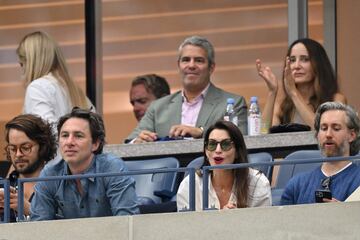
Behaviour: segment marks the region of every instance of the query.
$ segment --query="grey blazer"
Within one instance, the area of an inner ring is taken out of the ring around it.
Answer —
[[[181,124],[181,117],[183,97],[182,98],[181,90],[175,93],[153,101],[147,110],[144,116],[137,126],[129,136],[127,139],[135,139],[141,131],[146,130],[157,133],[158,137],[164,137],[169,135],[170,128],[174,125]],[[235,102],[234,109],[238,116],[238,125],[243,134],[247,135],[247,107],[245,99],[241,96],[230,93],[220,89],[211,84],[206,94],[196,122],[196,127],[203,127],[205,131],[218,120],[223,119],[226,110],[227,98],[234,98]]]

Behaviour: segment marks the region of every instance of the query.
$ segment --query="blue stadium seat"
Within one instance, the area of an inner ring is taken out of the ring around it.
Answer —
[[[283,189],[286,185],[289,180],[294,176],[300,173],[310,171],[321,165],[321,163],[305,163],[305,164],[283,165],[280,166],[279,169],[275,188],[279,189]],[[316,159],[323,158],[320,151],[318,150],[300,150],[292,153],[285,157],[283,161],[290,160],[297,160]]]
[[[272,162],[273,160],[273,156],[266,152],[260,152],[258,153],[252,153],[248,154],[249,162],[250,163],[261,163]],[[272,175],[272,166],[259,166],[254,168],[257,169],[264,173],[265,175],[271,183]]]
[[[177,189],[177,182],[178,172],[171,172],[169,173],[156,173],[150,174],[132,175],[132,176],[136,182],[136,192],[138,196],[138,200],[140,205],[144,205],[157,204],[168,201],[176,194]],[[124,161],[129,171],[153,169],[179,168],[179,161],[175,158],[169,157],[167,158],[163,158],[147,160],[132,160]]]
[[[321,165],[321,163],[303,163],[305,164],[284,165],[280,165],[279,168],[276,184],[272,191],[272,198],[273,206],[280,206],[281,196],[286,185],[289,180],[294,176],[300,173],[310,171]],[[285,157],[283,161],[290,160],[296,160],[317,159],[322,158],[321,152],[318,150],[300,150],[292,153]]]

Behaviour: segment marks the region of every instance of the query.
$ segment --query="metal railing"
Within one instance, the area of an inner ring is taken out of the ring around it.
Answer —
[[[354,162],[360,160],[360,155],[354,155],[356,156],[341,157],[319,158],[304,159],[294,160],[286,160],[270,162],[258,163],[250,163],[232,164],[228,164],[212,166],[205,166],[201,169],[203,169],[203,190],[202,194],[203,198],[203,210],[212,210],[215,208],[209,208],[208,205],[209,204],[208,197],[209,175],[209,171],[217,169],[233,169],[253,167],[264,166],[287,165],[301,164],[316,163],[326,162],[339,161],[348,160]]]
[[[18,221],[24,221],[25,218],[24,213],[24,183],[27,182],[50,181],[69,180],[89,178],[103,177],[126,176],[158,173],[181,172],[189,172],[189,207],[188,211],[195,211],[195,168],[168,168],[166,169],[153,169],[139,170],[116,173],[103,173],[79,175],[61,176],[53,176],[38,178],[30,178],[18,179]],[[328,162],[348,160],[354,162],[360,160],[360,154],[355,156],[345,157],[317,158],[293,160],[288,160],[269,162],[250,163],[232,164],[228,164],[212,166],[205,166],[202,168],[203,172],[203,190],[202,194],[203,198],[203,210],[211,210],[215,208],[208,208],[208,201],[209,171],[217,169],[232,169],[252,167],[265,166],[287,165]],[[0,181],[4,186],[4,223],[9,222],[10,216],[10,185],[8,180],[2,179]]]
[[[33,178],[26,178],[18,179],[18,210],[17,208],[18,216],[18,221],[24,221],[25,218],[24,213],[24,183],[29,182],[49,181],[70,180],[89,178],[105,177],[124,176],[138,175],[159,173],[180,172],[189,172],[189,179],[190,177],[189,186],[189,211],[195,211],[195,168],[167,168],[165,169],[155,169],[137,170],[124,172],[110,173],[85,174],[81,175],[54,176]],[[10,206],[9,201],[9,190],[10,192],[9,183],[7,180],[3,180],[5,188],[4,191],[7,198],[5,202],[5,206],[4,223],[9,222]]]

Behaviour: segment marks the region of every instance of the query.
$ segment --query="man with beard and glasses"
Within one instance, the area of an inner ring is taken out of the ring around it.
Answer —
[[[5,137],[7,144],[5,149],[7,158],[11,163],[15,170],[10,173],[9,178],[11,187],[10,192],[10,204],[11,212],[10,221],[15,223],[17,216],[17,202],[18,198],[17,191],[17,178],[31,178],[38,177],[46,162],[54,158],[56,154],[56,136],[52,133],[52,129],[50,124],[39,117],[31,114],[24,114],[16,117],[10,121],[5,126]],[[27,217],[30,213],[30,204],[34,191],[35,182],[24,183],[24,213]],[[4,192],[1,188],[0,195],[0,211],[3,212],[4,206]]]
[[[326,102],[319,106],[316,113],[314,126],[320,150],[324,157],[345,157],[345,160],[341,161],[324,162],[321,166],[310,172],[297,175],[290,180],[287,185],[282,196],[281,201],[281,205],[299,204],[314,203],[319,201],[316,201],[315,193],[321,193],[320,197],[320,201],[327,202],[345,201],[360,185],[360,167],[350,161],[346,160],[346,156],[353,156],[358,154],[360,142],[359,128],[360,122],[357,114],[351,107],[339,102]],[[331,192],[331,196],[322,197]]]

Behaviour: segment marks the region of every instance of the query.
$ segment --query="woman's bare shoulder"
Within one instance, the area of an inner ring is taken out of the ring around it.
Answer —
[[[335,93],[333,97],[333,101],[340,102],[346,104],[347,104],[347,100],[345,96],[341,93],[337,92],[339,93]]]

